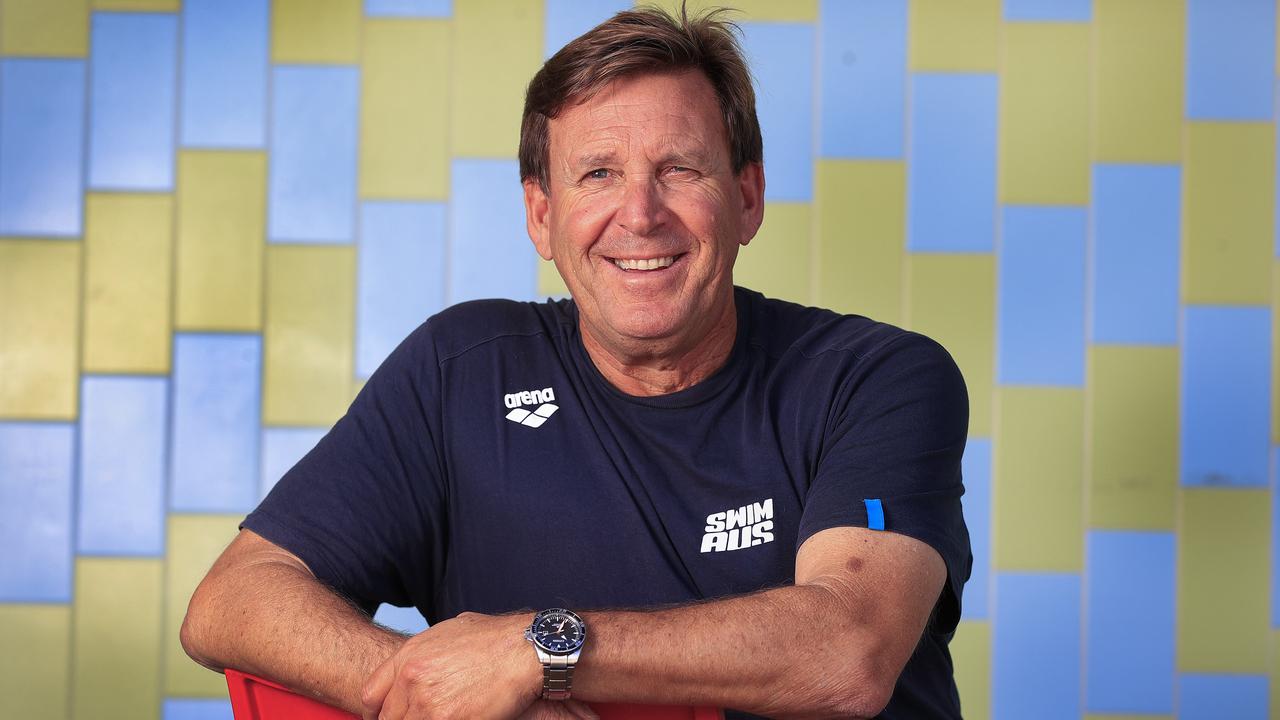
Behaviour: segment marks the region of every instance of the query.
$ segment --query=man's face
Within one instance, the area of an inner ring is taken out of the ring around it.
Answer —
[[[733,174],[724,124],[713,88],[700,71],[641,75],[617,80],[586,102],[568,107],[549,123],[549,194],[532,181],[524,184],[529,231],[540,256],[554,261],[579,307],[584,332],[610,347],[659,340],[673,347],[688,349],[732,308],[732,269],[739,246],[750,242],[762,220],[763,172],[757,164]]]

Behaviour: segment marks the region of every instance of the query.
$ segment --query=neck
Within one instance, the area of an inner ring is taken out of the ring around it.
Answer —
[[[647,397],[669,394],[686,389],[706,379],[724,366],[732,352],[737,332],[737,314],[733,303],[725,303],[725,310],[707,326],[696,328],[696,332],[683,333],[681,338],[632,341],[604,341],[586,325],[579,323],[583,344],[591,360],[606,379],[619,390],[629,395]]]

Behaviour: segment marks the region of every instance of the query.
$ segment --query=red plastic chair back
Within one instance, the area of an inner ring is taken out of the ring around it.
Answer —
[[[231,669],[226,669],[226,677],[235,720],[359,720],[356,716],[295,693],[273,682]],[[590,705],[602,720],[723,720],[723,715],[719,709],[700,707],[598,703]]]

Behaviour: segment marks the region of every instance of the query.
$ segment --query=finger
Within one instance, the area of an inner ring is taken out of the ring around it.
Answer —
[[[395,682],[387,693],[376,720],[401,720],[410,717],[408,713],[410,697],[410,688],[406,682]]]
[[[572,700],[568,700],[563,703],[565,708],[572,717],[581,720],[599,720],[597,714],[584,702]]]
[[[386,696],[391,688],[395,677],[395,664],[389,659],[380,665],[366,681],[362,689],[361,700],[365,710],[364,720],[378,720],[380,711],[384,703]]]

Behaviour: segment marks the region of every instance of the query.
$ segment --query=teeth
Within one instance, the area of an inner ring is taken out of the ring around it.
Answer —
[[[615,259],[614,261],[617,266],[624,270],[653,270],[667,267],[674,263],[675,256],[669,256],[667,257],[635,260],[623,259]]]

